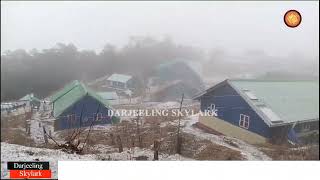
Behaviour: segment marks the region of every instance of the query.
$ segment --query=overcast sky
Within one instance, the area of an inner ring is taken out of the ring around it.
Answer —
[[[1,2],[1,52],[8,49],[12,50],[20,48],[28,50],[35,48],[39,49],[50,48],[58,42],[73,43],[80,49],[91,49],[99,52],[107,42],[120,47],[127,43],[129,36],[153,36],[160,39],[166,35],[171,36],[175,42],[183,44],[196,46],[207,50],[213,48],[222,48],[232,52],[241,52],[254,49],[260,49],[271,55],[287,56],[290,52],[298,52],[309,57],[317,57],[319,53],[319,2],[165,2],[90,2]],[[300,26],[294,29],[286,27],[283,21],[283,14],[290,9],[296,9],[302,14],[302,22]]]

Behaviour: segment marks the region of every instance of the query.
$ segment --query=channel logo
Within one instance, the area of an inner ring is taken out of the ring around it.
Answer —
[[[9,171],[9,177],[12,179],[28,178],[29,179],[44,179],[51,178],[51,171],[49,168],[49,162],[7,162],[7,167]]]
[[[299,26],[302,20],[302,17],[300,13],[296,10],[290,10],[286,12],[284,16],[284,21],[287,26],[291,28],[294,28]]]

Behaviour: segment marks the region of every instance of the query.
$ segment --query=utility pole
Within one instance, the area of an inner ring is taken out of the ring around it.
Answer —
[[[181,142],[180,131],[181,117],[181,113],[182,105],[184,98],[184,94],[183,92],[180,104],[179,113],[178,126],[177,139],[176,152],[177,154],[181,154]]]

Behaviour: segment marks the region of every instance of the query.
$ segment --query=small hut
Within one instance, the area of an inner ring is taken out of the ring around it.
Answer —
[[[54,124],[55,130],[71,129],[85,127],[93,125],[104,124],[113,124],[118,122],[119,118],[112,115],[111,107],[105,99],[104,99],[98,94],[90,89],[88,89],[85,85],[78,81],[74,81],[55,94],[51,98],[51,102],[53,106],[53,115],[56,119]]]

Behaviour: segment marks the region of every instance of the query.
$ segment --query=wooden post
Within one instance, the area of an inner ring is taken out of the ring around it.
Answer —
[[[25,123],[26,133],[28,133],[28,122],[26,118],[26,112],[24,115],[24,119]]]
[[[159,150],[160,144],[158,140],[155,140],[154,143],[154,160],[159,160],[158,156],[159,154]]]
[[[121,138],[119,134],[117,137],[117,140],[119,149],[119,153],[123,152],[123,148]]]
[[[142,148],[143,148],[143,139],[141,135],[139,135],[139,147]]]
[[[31,133],[31,126],[30,128],[31,124],[29,122],[28,124],[28,134],[30,137]]]
[[[140,121],[140,117],[139,114],[136,121],[137,127],[137,131],[138,139],[139,147],[142,148],[143,148],[142,138],[140,130],[140,125],[141,125]]]
[[[131,139],[131,147],[134,147],[135,145],[135,138],[132,134]]]
[[[44,126],[42,126],[43,128],[43,133],[46,146],[48,143],[48,138],[46,134],[46,131]]]
[[[111,132],[110,136],[111,140],[111,145],[115,145],[115,141],[114,136]]]
[[[176,153],[179,154],[181,154],[181,143],[180,130],[181,118],[181,114],[179,114],[178,128],[177,137]],[[182,105],[184,97],[184,93],[183,92],[180,104],[179,112],[181,113]]]

